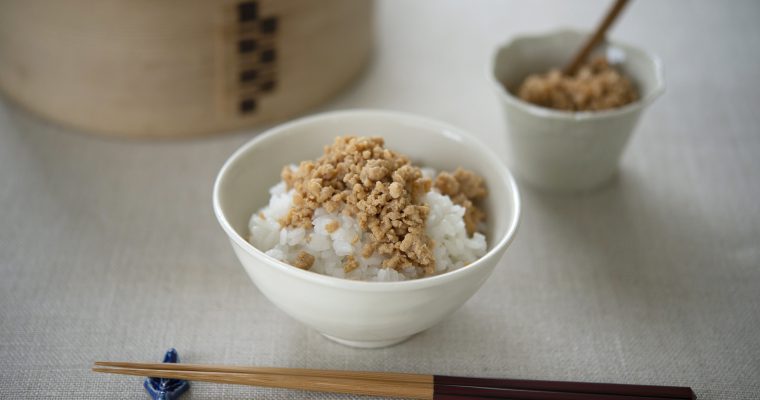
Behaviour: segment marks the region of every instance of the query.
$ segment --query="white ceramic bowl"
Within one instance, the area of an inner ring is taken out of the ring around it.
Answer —
[[[356,347],[381,347],[394,344],[432,326],[454,311],[473,295],[489,276],[513,239],[518,225],[520,206],[517,188],[510,173],[493,152],[469,135],[451,126],[436,121],[394,112],[358,110],[333,112],[297,120],[276,127],[250,141],[231,156],[218,174],[213,193],[213,205],[218,221],[229,237],[234,250],[253,282],[266,297],[287,314],[338,342]],[[485,256],[464,268],[437,276],[402,282],[368,282],[347,280],[304,271],[269,257],[246,241],[249,216],[268,202],[268,189],[280,180],[280,172],[283,165],[317,158],[326,144],[332,143],[334,137],[347,134],[384,137],[388,147],[410,156],[415,163],[439,169],[453,169],[459,166],[475,171],[485,178],[489,194],[484,206],[488,216],[486,232],[489,250]]]
[[[547,71],[564,65],[587,37],[587,33],[571,30],[560,30],[544,34],[518,36],[498,48],[493,57],[491,65],[491,77],[497,89],[507,123],[510,166],[521,179],[539,188],[551,191],[577,191],[595,187],[612,177],[616,171],[622,152],[644,109],[664,92],[664,82],[661,63],[657,57],[635,47],[614,41],[605,43],[597,49],[594,55],[604,54],[635,82],[640,93],[640,100],[618,109],[593,112],[567,112],[540,107],[521,100],[512,93],[528,74]]]

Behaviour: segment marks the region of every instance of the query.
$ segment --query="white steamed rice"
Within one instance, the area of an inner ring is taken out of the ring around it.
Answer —
[[[270,189],[270,200],[268,206],[253,214],[249,222],[250,242],[256,247],[275,259],[292,264],[300,251],[305,251],[316,257],[310,271],[341,278],[370,281],[399,281],[423,277],[422,269],[411,266],[400,271],[389,268],[382,268],[381,264],[385,257],[376,253],[368,258],[361,257],[361,248],[371,240],[371,234],[362,232],[355,218],[338,213],[329,213],[322,208],[316,210],[312,221],[313,229],[287,227],[282,229],[278,221],[286,215],[291,207],[294,190],[287,191],[285,183],[281,182]],[[463,218],[465,209],[453,203],[450,198],[433,189],[424,195],[422,200],[431,208],[426,223],[426,231],[435,244],[433,251],[437,274],[455,270],[473,262],[484,255],[487,247],[485,236],[476,232],[471,238],[467,234]],[[359,267],[346,274],[343,268],[343,258],[353,254],[359,263]],[[327,233],[326,226],[337,219],[340,227],[332,233]],[[427,176],[432,171],[424,171]],[[358,236],[359,240],[351,244]]]

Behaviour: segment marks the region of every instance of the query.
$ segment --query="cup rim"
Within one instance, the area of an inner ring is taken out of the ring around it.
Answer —
[[[389,291],[416,290],[436,286],[459,279],[485,267],[487,261],[494,258],[513,241],[520,222],[521,206],[518,188],[514,178],[509,170],[494,152],[469,133],[443,122],[433,119],[402,112],[370,109],[353,109],[327,112],[300,118],[273,127],[258,135],[237,149],[225,162],[217,175],[213,188],[212,200],[214,213],[218,222],[233,243],[268,266],[293,277],[336,288],[366,291]],[[375,117],[396,119],[408,124],[428,127],[444,134],[451,134],[460,136],[474,144],[478,151],[487,159],[491,167],[496,169],[502,181],[508,188],[515,211],[510,217],[506,231],[492,247],[481,257],[467,266],[435,276],[394,282],[359,281],[325,275],[300,269],[269,256],[254,246],[238,234],[227,219],[221,204],[221,186],[230,169],[254,147],[298,126],[313,124],[325,120],[352,117],[356,116]]]
[[[641,57],[647,59],[653,65],[656,84],[654,89],[638,100],[622,107],[607,110],[595,111],[582,111],[578,112],[559,110],[538,106],[525,101],[511,93],[496,76],[497,59],[500,53],[521,40],[534,39],[544,39],[557,36],[574,35],[586,36],[591,32],[572,28],[562,28],[554,30],[536,33],[528,33],[516,35],[495,48],[488,65],[487,78],[495,87],[499,96],[508,103],[532,115],[543,118],[570,121],[578,121],[599,120],[617,117],[621,115],[640,111],[664,93],[665,89],[665,84],[663,66],[660,57],[639,47],[614,39],[605,39],[607,43],[624,49],[627,54],[637,53]]]

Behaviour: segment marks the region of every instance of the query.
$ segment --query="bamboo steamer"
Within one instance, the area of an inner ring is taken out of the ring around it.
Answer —
[[[173,137],[206,134],[245,127],[290,116],[320,104],[345,86],[358,75],[370,54],[372,30],[372,2],[367,0],[68,0],[5,0],[0,3],[0,89],[17,102],[54,121],[88,131],[107,135]]]

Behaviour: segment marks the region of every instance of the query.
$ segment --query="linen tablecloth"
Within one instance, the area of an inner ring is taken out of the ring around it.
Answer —
[[[660,55],[666,68],[667,93],[645,114],[623,158],[619,177],[596,192],[571,196],[544,195],[522,185],[523,215],[517,238],[489,280],[471,300],[444,322],[395,347],[365,351],[341,346],[294,321],[270,304],[247,278],[211,212],[211,186],[216,173],[229,154],[266,127],[201,139],[153,142],[111,139],[75,132],[44,121],[5,99],[0,111],[0,398],[146,398],[139,378],[93,374],[89,369],[94,360],[160,361],[163,351],[174,345],[186,362],[388,371],[692,386],[701,399],[750,399],[760,394],[760,23],[760,2],[633,1],[612,35]],[[505,127],[493,89],[484,75],[493,48],[517,33],[545,31],[560,27],[591,27],[609,4],[602,1],[380,1],[377,5],[377,44],[372,64],[352,87],[314,112],[357,107],[402,110],[444,120],[472,132],[504,156]],[[304,392],[195,383],[186,398],[349,398]]]

